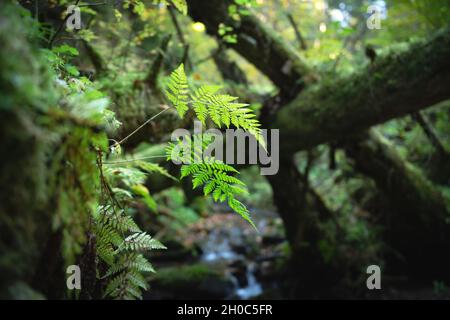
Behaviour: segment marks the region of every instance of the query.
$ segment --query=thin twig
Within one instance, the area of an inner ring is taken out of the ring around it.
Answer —
[[[90,6],[95,6],[106,5],[109,3],[105,2],[100,2],[102,3],[92,3],[80,4],[79,7]]]
[[[150,88],[155,88],[158,75],[160,71],[163,66],[163,63],[166,56],[166,52],[171,38],[171,34],[167,34],[162,40],[159,50],[158,49],[158,54],[154,61],[150,71],[147,76],[145,80],[145,81]]]
[[[287,12],[285,12],[286,15],[293,29],[294,29],[295,35],[300,46],[302,50],[307,50],[307,45],[305,40],[300,31],[296,22],[291,13]]]
[[[114,147],[123,143],[141,129],[147,124],[154,119],[168,110],[172,108],[170,107],[168,107],[158,113],[147,120],[133,131],[128,135],[119,141],[115,143],[112,147]]]
[[[51,49],[54,42],[59,33],[61,32],[63,27],[66,23],[68,19],[71,16],[68,14],[66,14],[65,18],[59,26],[57,30],[53,35],[51,39],[49,40],[48,47],[49,48]],[[75,2],[75,6],[77,6],[80,0],[78,0]]]
[[[150,156],[138,158],[129,159],[123,160],[113,161],[103,162],[103,164],[115,164],[131,162],[135,161],[139,161],[151,159],[158,158],[165,158],[168,156],[164,155],[157,155],[155,156]]]
[[[171,5],[168,8],[169,13],[171,17],[172,22],[176,30],[177,35],[180,41],[184,48],[183,61],[188,67],[192,69],[193,66],[188,53],[189,51],[189,45],[186,40],[183,33],[182,28],[181,28],[177,18],[173,3],[170,1]]]

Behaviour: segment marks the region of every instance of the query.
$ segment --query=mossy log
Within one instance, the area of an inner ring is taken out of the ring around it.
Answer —
[[[18,8],[7,3],[0,3],[0,41],[3,45],[0,51],[0,87],[4,89],[0,94],[0,152],[2,156],[0,162],[0,213],[0,298],[33,298],[37,297],[62,298],[66,295],[65,266],[76,263],[81,254],[89,221],[91,209],[96,206],[98,173],[96,163],[96,154],[91,145],[91,140],[107,137],[86,119],[81,119],[59,107],[60,95],[47,61],[38,45],[29,39],[30,26],[23,26],[32,20],[21,19]]]
[[[271,123],[271,128],[280,128],[280,153],[291,153],[359,132],[372,126],[423,109],[450,98],[450,39],[450,29],[440,32],[428,41],[422,41],[412,44],[406,49],[394,51],[384,57],[380,57],[375,64],[346,77],[324,81],[305,90],[294,100],[280,110],[276,115],[276,120]]]
[[[354,140],[346,144],[345,149],[348,156],[354,160],[355,168],[375,181],[377,186],[386,196],[393,210],[386,210],[379,219],[385,227],[384,232],[384,242],[398,254],[390,256],[391,266],[400,273],[413,275],[430,281],[438,279],[449,279],[450,260],[446,256],[445,252],[450,252],[450,220],[448,199],[444,198],[439,189],[427,179],[421,171],[401,157],[394,146],[378,132],[373,130],[363,135],[359,140]]]
[[[209,299],[224,299],[230,296],[233,289],[233,283],[225,275],[224,266],[218,265],[209,265],[198,263],[197,264],[160,268],[150,282],[152,289],[148,294],[148,298],[171,299],[204,299],[206,296]]]
[[[319,249],[319,241],[325,237],[320,228],[318,223],[333,219],[333,212],[327,207],[322,199],[313,189],[309,188],[305,177],[299,171],[292,156],[291,158],[282,158],[280,162],[280,169],[277,175],[267,176],[273,191],[274,200],[285,227],[286,234],[291,250],[291,265],[298,280],[296,297],[317,297],[327,293],[327,290],[337,282],[341,274],[338,262],[331,263],[326,260]]]

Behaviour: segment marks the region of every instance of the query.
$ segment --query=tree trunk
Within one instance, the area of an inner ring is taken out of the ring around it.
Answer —
[[[234,61],[231,61],[228,57],[225,48],[219,47],[212,55],[215,63],[224,80],[232,81],[237,84],[245,85],[247,87],[249,84],[247,78],[245,74]]]
[[[387,256],[393,271],[411,275],[415,278],[423,278],[427,281],[449,279],[450,262],[445,253],[450,251],[450,226],[448,222],[448,202],[434,185],[428,181],[420,171],[404,160],[390,143],[375,131],[371,131],[362,138],[346,144],[345,149],[348,156],[354,160],[356,169],[370,177],[375,181],[377,186],[385,195],[394,210],[384,213],[380,218],[382,225],[386,226],[384,233],[384,239],[390,248],[395,250],[399,255]]]
[[[340,279],[339,263],[326,262],[319,248],[319,241],[326,238],[320,229],[319,223],[332,218],[333,213],[327,208],[318,194],[308,188],[305,177],[299,172],[293,158],[281,158],[280,163],[280,169],[278,174],[267,177],[273,191],[274,200],[285,227],[286,235],[290,245],[293,271],[297,280],[295,297],[305,297],[309,298],[320,297],[329,293],[329,289]]]

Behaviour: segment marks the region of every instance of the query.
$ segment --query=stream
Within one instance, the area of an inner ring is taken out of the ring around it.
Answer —
[[[191,225],[186,231],[177,238],[179,248],[169,245],[167,251],[151,258],[157,270],[154,281],[150,283],[152,288],[146,297],[148,299],[232,299],[241,300],[257,298],[263,295],[268,291],[277,291],[277,286],[280,275],[277,271],[278,262],[285,257],[284,250],[286,243],[280,218],[274,212],[253,210],[253,219],[258,231],[238,215],[229,213],[225,209],[219,208],[216,212],[202,219],[196,224]],[[195,249],[195,254],[186,254],[186,247]],[[172,258],[167,257],[172,253]]]
[[[234,251],[230,243],[230,239],[237,239],[234,237],[227,237],[221,236],[221,230],[212,230],[209,234],[202,248],[203,253],[200,260],[210,264],[221,263],[234,264],[239,261],[243,269],[241,277],[238,277],[235,273],[228,271],[227,274],[234,286],[232,294],[228,298],[250,299],[259,295],[263,292],[262,286],[255,276],[255,263],[247,260],[245,256]],[[228,231],[230,231],[231,236],[239,237],[241,230],[237,228],[234,228]],[[243,279],[240,282],[239,278]]]

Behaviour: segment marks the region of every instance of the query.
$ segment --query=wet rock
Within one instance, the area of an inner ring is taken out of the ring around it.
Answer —
[[[175,240],[162,240],[162,242],[167,248],[167,250],[161,251],[152,251],[149,256],[152,261],[191,261],[195,259],[202,254],[202,249],[196,243],[190,246],[186,246],[179,242]]]
[[[150,281],[151,290],[143,296],[146,299],[224,299],[232,293],[234,286],[231,280],[226,278],[222,267],[209,265],[199,263],[199,264],[172,267],[168,267],[157,270],[155,277]]]
[[[231,246],[232,250],[238,254],[242,255],[246,255],[248,252],[249,251],[247,247],[244,243],[232,243]]]
[[[281,243],[285,241],[286,240],[285,237],[282,236],[277,234],[267,234],[262,237],[262,244],[263,246],[276,245]]]
[[[243,260],[236,260],[229,264],[229,270],[232,276],[236,279],[238,287],[244,287],[248,285],[247,273],[247,269],[246,262]]]

